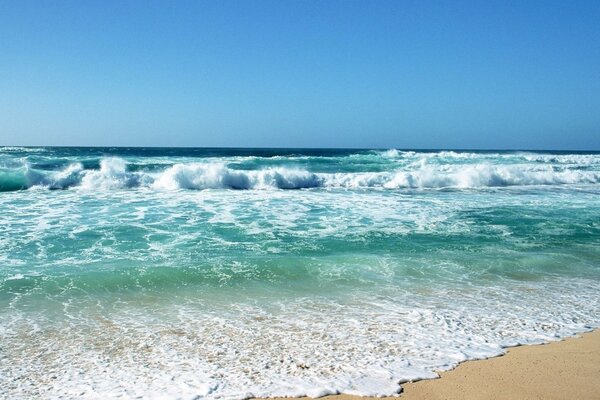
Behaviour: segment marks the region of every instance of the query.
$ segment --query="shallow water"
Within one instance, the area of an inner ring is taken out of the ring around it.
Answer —
[[[0,397],[87,398],[121,397],[126,398],[242,398],[250,396],[317,395],[340,392],[381,396],[399,391],[401,381],[436,376],[432,371],[451,367],[464,360],[501,354],[503,346],[551,340],[600,326],[600,153],[479,152],[368,150],[26,148],[0,147]]]

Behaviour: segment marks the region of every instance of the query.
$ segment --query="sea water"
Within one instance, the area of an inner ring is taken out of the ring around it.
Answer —
[[[363,395],[389,395],[400,392],[402,381],[436,377],[435,371],[454,367],[458,362],[501,354],[506,346],[551,341],[600,326],[600,153],[548,152],[250,149],[97,148],[30,148],[0,147],[0,398],[146,398],[150,399],[205,398],[241,399],[256,396],[317,396],[339,392]]]

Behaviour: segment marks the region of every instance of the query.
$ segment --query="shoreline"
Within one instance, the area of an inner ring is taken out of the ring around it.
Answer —
[[[478,360],[469,360],[459,363],[455,368],[445,371],[437,371],[439,378],[402,383],[400,392],[397,396],[371,397],[343,394],[329,395],[322,398],[329,400],[393,399],[408,400],[529,399],[600,399],[600,327],[589,331],[547,343],[522,345],[507,348],[505,354]],[[283,398],[273,398],[273,400],[283,400]]]

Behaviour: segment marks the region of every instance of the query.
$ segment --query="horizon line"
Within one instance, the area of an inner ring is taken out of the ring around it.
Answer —
[[[111,148],[124,149],[128,148],[133,149],[227,149],[231,150],[236,149],[261,150],[385,150],[412,151],[450,151],[463,152],[467,151],[486,152],[499,151],[532,152],[600,152],[600,149],[589,149],[585,150],[579,149],[563,149],[519,148],[438,148],[382,147],[286,147],[277,146],[273,147],[257,146],[144,146],[136,145],[132,146],[126,145],[8,145],[0,144],[0,148],[20,147],[25,148]]]

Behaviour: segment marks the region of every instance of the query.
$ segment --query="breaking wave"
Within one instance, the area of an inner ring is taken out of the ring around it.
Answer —
[[[459,189],[491,187],[546,185],[583,184],[592,184],[600,182],[600,173],[592,171],[568,170],[557,170],[551,166],[528,167],[517,165],[506,166],[502,165],[479,164],[450,167],[446,166],[437,167],[431,166],[421,166],[418,170],[384,173],[333,174],[328,180],[328,186],[335,186],[352,188],[369,187],[380,187],[388,189],[411,188],[461,188]]]
[[[269,188],[290,189],[295,189],[319,187],[323,185],[323,179],[316,174],[306,171],[281,168],[274,168],[255,171],[249,171],[233,170],[222,164],[176,164],[159,175],[152,185],[156,189],[215,189],[220,188],[243,189],[265,189]]]
[[[600,184],[600,171],[546,163],[514,164],[495,164],[487,162],[466,164],[430,164],[423,160],[391,171],[377,172],[355,172],[317,173],[298,168],[272,167],[254,170],[233,169],[224,163],[178,163],[159,169],[129,168],[125,160],[113,157],[101,159],[98,169],[87,169],[80,163],[73,163],[59,171],[41,171],[24,164],[16,168],[0,168],[0,191],[14,191],[32,188],[65,189],[74,187],[90,190],[126,189],[144,187],[157,190],[204,189],[233,189],[244,190],[279,189],[336,188],[426,189],[451,188],[461,189],[514,186]]]

